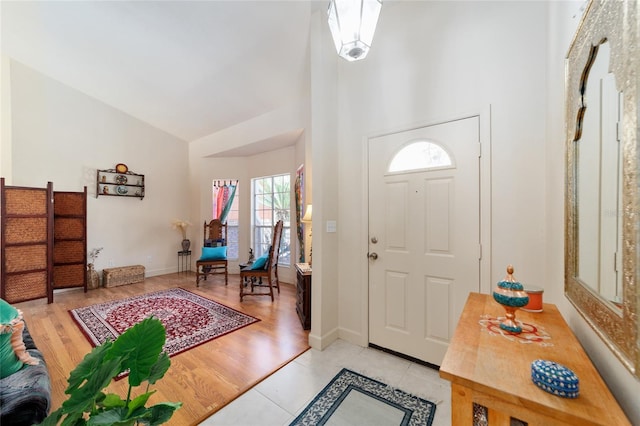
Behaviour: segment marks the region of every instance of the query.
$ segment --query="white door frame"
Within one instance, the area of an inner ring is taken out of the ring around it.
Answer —
[[[361,217],[363,218],[361,225],[362,244],[359,253],[361,276],[365,278],[361,280],[361,323],[363,328],[361,346],[369,346],[369,276],[368,243],[369,221],[368,211],[369,201],[369,140],[378,137],[473,117],[479,117],[480,127],[479,131],[481,148],[480,165],[480,242],[481,246],[480,261],[480,293],[490,294],[492,288],[491,277],[491,266],[492,250],[491,246],[492,228],[491,205],[491,190],[492,186],[491,177],[491,105],[486,105],[475,112],[463,113],[379,132],[364,136],[362,142],[363,162],[364,166],[362,170],[363,194]]]

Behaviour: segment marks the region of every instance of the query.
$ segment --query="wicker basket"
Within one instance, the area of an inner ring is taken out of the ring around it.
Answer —
[[[114,287],[139,282],[144,280],[145,268],[143,265],[134,265],[130,266],[113,268],[107,268],[103,269],[103,281],[104,287]]]

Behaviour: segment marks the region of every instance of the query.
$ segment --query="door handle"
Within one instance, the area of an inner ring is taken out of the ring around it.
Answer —
[[[372,260],[376,260],[378,257],[377,253],[373,252],[373,253],[368,254],[368,258]]]

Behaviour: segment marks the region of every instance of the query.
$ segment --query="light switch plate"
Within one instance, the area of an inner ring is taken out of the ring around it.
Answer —
[[[337,229],[337,224],[335,220],[328,220],[326,223],[326,232],[329,233],[335,233]]]

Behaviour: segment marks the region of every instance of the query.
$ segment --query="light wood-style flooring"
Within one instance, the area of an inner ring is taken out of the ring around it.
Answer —
[[[70,309],[175,287],[181,287],[260,319],[260,321],[170,358],[171,366],[164,378],[150,388],[157,391],[147,405],[165,401],[183,402],[183,407],[176,412],[168,425],[190,425],[197,424],[308,349],[308,331],[303,330],[295,311],[296,289],[292,284],[281,283],[281,292],[272,303],[269,297],[246,297],[241,304],[239,298],[239,275],[229,275],[229,285],[225,287],[223,277],[214,276],[196,286],[194,273],[180,274],[178,273],[146,278],[144,282],[112,288],[101,288],[84,293],[82,289],[68,290],[54,294],[54,303],[48,305],[45,299],[15,304],[23,313],[35,343],[44,355],[51,376],[52,394],[52,410],[57,409],[66,399],[64,392],[70,372],[92,348],[87,340],[69,314]],[[125,396],[127,387],[127,379],[113,382],[107,390]]]

